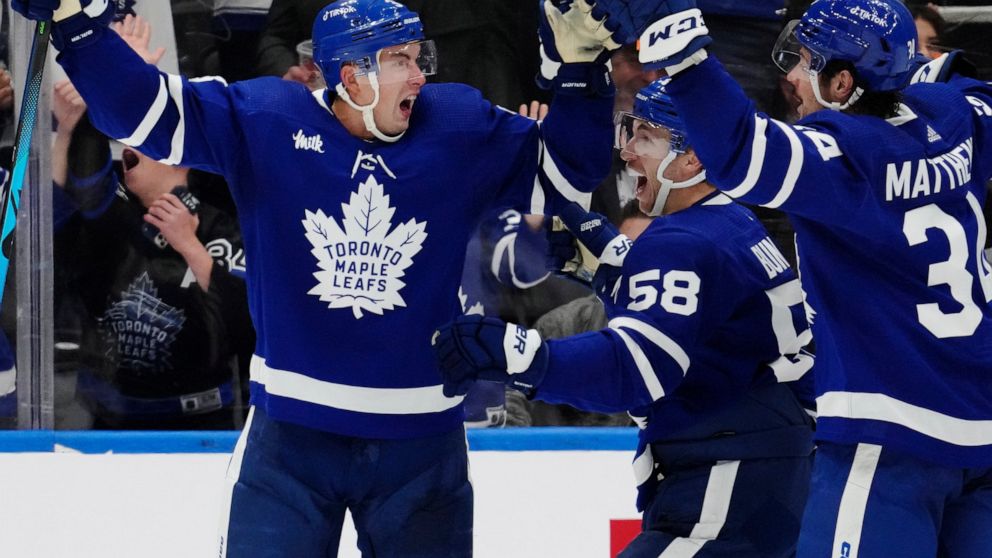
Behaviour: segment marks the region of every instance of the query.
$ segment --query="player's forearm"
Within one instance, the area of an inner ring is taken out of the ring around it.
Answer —
[[[94,43],[82,47],[68,48],[59,55],[57,59],[87,104],[91,121],[101,131],[110,137],[119,139],[133,137],[141,127],[150,110],[162,101],[162,87],[164,78],[155,67],[146,63],[114,32],[104,32]],[[172,131],[165,131],[162,121],[147,123],[157,125],[150,131],[149,140],[142,145],[142,150],[156,158],[168,157],[171,149]]]
[[[549,362],[546,374],[535,394],[535,398],[550,403],[567,404],[582,410],[606,413],[622,412],[640,406],[650,404],[653,400],[636,370],[632,370],[630,365],[618,349],[616,335],[605,329],[560,340],[548,340]]]
[[[542,140],[547,150],[546,156],[550,156],[561,175],[572,187],[581,192],[591,192],[605,179],[612,165],[613,128],[612,123],[613,95],[598,97],[573,95],[557,95],[553,101],[547,117],[541,127]],[[548,165],[544,165],[544,171],[549,172]]]
[[[666,88],[685,124],[692,146],[706,169],[708,180],[721,189],[731,192],[744,182],[748,174],[754,142],[765,145],[762,132],[756,129],[756,107],[746,96],[743,90],[727,73],[715,58],[711,57],[701,63],[678,74]],[[754,188],[747,192],[738,191],[737,197],[749,203],[760,204],[767,203],[771,198],[760,188]],[[772,126],[771,122],[766,119],[766,124]]]

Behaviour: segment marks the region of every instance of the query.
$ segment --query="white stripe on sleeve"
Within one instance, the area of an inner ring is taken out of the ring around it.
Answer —
[[[755,127],[751,153],[751,157],[747,174],[744,181],[740,185],[733,189],[725,192],[728,196],[735,198],[743,196],[749,192],[756,186],[762,170],[765,156],[767,139],[765,134],[767,128],[768,120],[755,114]]]
[[[129,137],[117,140],[123,144],[132,147],[137,147],[144,143],[154,127],[157,124],[165,110],[167,104],[168,96],[165,80],[160,74],[160,87],[155,99],[139,125]]]
[[[158,162],[171,165],[178,165],[182,160],[184,152],[185,126],[182,80],[181,76],[168,74],[168,82],[169,94],[176,105],[178,114],[178,120],[172,140],[172,149],[169,157]]]
[[[611,329],[625,328],[637,332],[646,338],[670,356],[678,365],[682,370],[684,376],[690,365],[690,358],[680,345],[668,336],[656,328],[644,322],[628,317],[618,317],[610,321],[608,325]]]
[[[541,165],[545,175],[549,179],[556,190],[564,197],[568,200],[580,204],[585,210],[590,207],[592,193],[584,193],[576,189],[563,175],[545,145],[542,151],[541,161]]]
[[[665,396],[664,390],[649,360],[639,345],[626,333],[619,329],[615,329],[615,333],[620,337],[634,361],[653,402]]]
[[[766,207],[773,208],[777,208],[787,201],[794,189],[804,162],[805,156],[801,142],[795,131],[789,126],[778,121],[772,120],[772,122],[780,128],[789,140],[791,151],[790,163],[780,191],[769,203],[765,204]]]

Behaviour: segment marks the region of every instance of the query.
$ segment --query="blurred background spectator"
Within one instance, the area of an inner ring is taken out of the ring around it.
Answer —
[[[244,259],[237,221],[219,209],[199,201],[190,190],[189,170],[159,163],[129,149],[123,150],[123,182],[119,180],[111,165],[109,140],[89,124],[82,99],[67,80],[55,85],[53,108],[58,125],[53,150],[53,181],[61,188],[59,225],[66,223],[75,213],[82,217],[71,229],[60,228],[60,237],[68,249],[60,251],[61,305],[70,317],[60,316],[59,343],[76,347],[76,358],[60,358],[76,365],[75,388],[91,412],[94,428],[161,429],[233,429],[243,424],[237,357],[242,342],[251,337],[243,277]],[[129,17],[114,27],[148,62],[155,63],[163,52],[148,52],[149,26],[139,18]]]

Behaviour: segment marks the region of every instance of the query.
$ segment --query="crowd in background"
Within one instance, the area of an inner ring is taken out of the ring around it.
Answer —
[[[244,259],[235,206],[220,177],[161,164],[127,148],[119,151],[87,121],[85,104],[68,81],[59,81],[53,86],[53,211],[54,217],[56,422],[58,428],[165,429],[232,429],[241,427],[248,403],[248,364],[254,344],[244,284]],[[604,328],[606,312],[588,287],[547,271],[542,246],[547,220],[498,210],[482,223],[469,249],[460,296],[465,312],[490,315],[538,329],[546,339]],[[218,75],[229,81],[267,76],[296,81],[310,88],[322,87],[308,41],[314,17],[326,0],[171,0],[180,73],[188,77]],[[539,119],[549,95],[534,84],[539,65],[536,0],[399,0],[421,15],[427,37],[436,41],[440,57],[436,81],[462,82],[477,88],[493,103],[520,110],[522,115]],[[769,56],[784,23],[804,12],[808,0],[699,1],[714,40],[710,52],[719,58],[761,110],[780,120],[794,120],[792,93]],[[496,384],[481,387],[466,399],[466,421],[470,426],[629,425],[628,415],[596,415],[533,401]],[[923,53],[935,57],[951,49],[961,49],[984,79],[992,79],[992,48],[986,39],[990,23],[947,24],[935,4],[911,3]],[[592,209],[606,216],[633,240],[649,221],[634,201],[634,180],[617,154],[611,174],[592,196]],[[15,426],[13,297],[4,297],[4,336],[0,338],[0,425]],[[615,53],[611,67],[617,88],[615,110],[630,110],[635,93],[660,75],[642,71],[632,46]],[[116,30],[147,62],[156,63],[164,54],[149,47],[150,24],[132,15],[147,0],[119,1]],[[22,89],[0,68],[0,125],[4,126],[0,166],[9,167],[9,148],[13,135],[13,97]],[[789,222],[775,210],[755,210],[794,266],[795,255]],[[0,41],[0,57],[6,57],[6,41]],[[6,34],[10,19],[5,14],[2,33]]]

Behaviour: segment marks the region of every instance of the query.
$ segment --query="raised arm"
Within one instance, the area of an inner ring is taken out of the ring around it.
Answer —
[[[180,76],[167,74],[147,63],[107,26],[114,13],[114,4],[92,0],[66,0],[60,6],[56,0],[14,0],[14,9],[35,19],[54,20],[51,32],[52,43],[60,52],[58,60],[88,105],[90,119],[103,133],[168,164],[180,164],[222,174],[236,166],[241,152],[240,130],[234,114],[235,94],[222,80],[188,80]],[[226,141],[209,141],[222,136]]]

